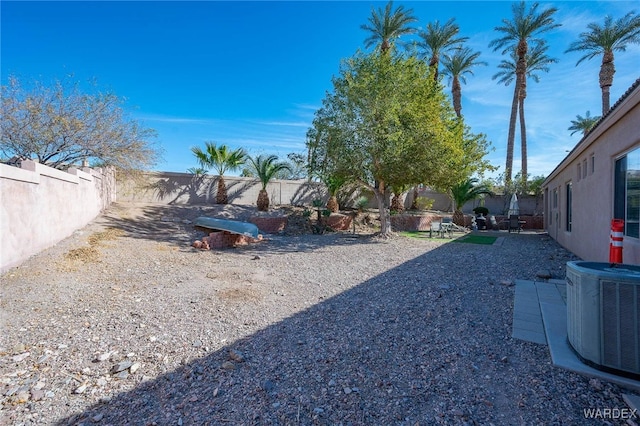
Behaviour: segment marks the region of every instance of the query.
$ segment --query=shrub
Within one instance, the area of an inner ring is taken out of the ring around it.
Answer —
[[[477,215],[489,216],[488,215],[489,211],[488,208],[487,208],[483,206],[478,206],[473,209],[473,212]]]
[[[422,196],[419,196],[416,201],[417,208],[422,211],[424,210],[428,210],[432,208],[435,201],[436,200],[432,199]]]

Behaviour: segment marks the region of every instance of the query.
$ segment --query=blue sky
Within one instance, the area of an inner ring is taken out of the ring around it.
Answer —
[[[290,152],[305,153],[305,134],[326,92],[331,90],[331,77],[338,73],[340,61],[363,48],[368,34],[359,27],[366,22],[373,8],[385,7],[386,2],[242,2],[172,2],[156,1],[134,2],[0,2],[1,25],[1,78],[4,85],[9,75],[48,82],[72,73],[79,82],[95,81],[101,89],[126,97],[129,115],[158,132],[157,142],[165,149],[164,161],[156,166],[156,170],[183,172],[197,164],[189,148],[210,141],[247,149],[252,155],[271,152],[283,157]],[[568,127],[577,114],[601,114],[601,93],[598,84],[599,58],[575,66],[580,54],[564,52],[590,22],[601,22],[607,13],[617,18],[632,10],[640,13],[638,1],[570,1],[566,2],[541,2],[541,6],[554,6],[559,9],[555,19],[563,26],[548,35],[549,55],[559,60],[538,83],[530,82],[525,106],[528,132],[529,172],[533,175],[548,175],[580,138],[577,133],[571,136]],[[489,42],[500,35],[493,30],[505,18],[511,18],[511,2],[455,1],[394,2],[414,10],[420,28],[433,21],[455,17],[463,35],[469,37],[467,45],[482,52],[481,59],[490,65],[476,68],[463,87],[462,112],[473,131],[485,133],[495,149],[487,158],[504,171],[508,123],[513,87],[499,85],[491,79],[502,56],[488,47]],[[616,72],[611,93],[612,105],[640,75],[640,45],[616,55]],[[519,139],[516,139],[514,173],[520,169]]]

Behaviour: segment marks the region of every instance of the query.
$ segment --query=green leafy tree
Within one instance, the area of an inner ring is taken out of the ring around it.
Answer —
[[[522,92],[526,90],[527,55],[531,41],[535,44],[543,41],[542,35],[559,26],[554,20],[553,15],[557,12],[557,8],[552,7],[539,11],[539,3],[535,2],[527,9],[526,2],[522,1],[512,6],[513,16],[511,20],[507,19],[502,20],[503,25],[496,27],[496,31],[503,33],[503,36],[490,42],[489,47],[494,47],[494,51],[502,49],[502,54],[512,55],[514,51],[517,57],[516,68],[516,78],[509,125],[507,145],[507,154],[505,172],[505,178],[507,182],[511,181],[512,175],[516,120],[517,116],[519,97]]]
[[[584,137],[591,130],[600,119],[600,116],[591,116],[588,110],[583,118],[579,113],[576,117],[576,120],[571,120],[571,126],[567,129],[572,131],[571,135],[579,131]]]
[[[449,191],[450,196],[454,204],[453,222],[461,227],[465,225],[464,215],[461,208],[468,202],[476,199],[483,195],[488,195],[493,196],[494,194],[490,186],[485,183],[479,183],[478,178],[467,178],[462,181],[452,186]]]
[[[269,208],[270,200],[266,189],[269,182],[277,176],[277,174],[285,170],[289,169],[290,166],[285,162],[278,161],[278,157],[275,155],[260,155],[254,158],[250,156],[249,161],[251,174],[259,179],[261,183],[261,187],[256,204],[259,211],[267,211]]]
[[[389,1],[383,11],[380,7],[377,11],[372,9],[372,13],[369,19],[369,24],[362,24],[360,28],[371,33],[369,37],[365,40],[365,47],[368,48],[375,45],[383,54],[387,52],[394,46],[394,42],[402,36],[414,33],[416,30],[409,26],[418,19],[413,16],[413,9],[404,10],[404,6],[400,6],[393,10],[393,2]]]
[[[304,179],[307,175],[307,163],[306,159],[304,155],[299,153],[288,153],[286,162],[290,168],[280,171],[275,177],[276,179],[289,180],[295,180]],[[251,173],[247,169],[247,173]]]
[[[203,169],[207,169],[214,168],[218,174],[218,178],[216,200],[216,204],[228,204],[228,198],[226,186],[224,178],[224,173],[228,171],[232,171],[236,170],[244,164],[247,158],[247,154],[245,150],[241,148],[232,151],[225,145],[217,146],[215,142],[205,142],[205,149],[203,150],[199,147],[192,147],[191,150]]]
[[[466,84],[466,74],[473,75],[473,68],[482,65],[487,65],[486,61],[479,61],[480,52],[474,52],[471,48],[459,46],[454,49],[452,54],[445,53],[442,60],[443,70],[443,74],[450,77],[451,83],[451,89],[453,105],[457,116],[461,118],[461,82]]]
[[[429,66],[432,67],[434,79],[438,81],[440,56],[450,50],[454,47],[468,40],[468,37],[459,37],[459,27],[455,22],[455,18],[451,18],[445,23],[441,25],[439,21],[431,22],[427,24],[425,30],[418,33],[421,39],[417,46],[424,51],[424,56],[429,58]]]
[[[640,16],[633,11],[628,13],[623,17],[614,21],[612,17],[608,15],[604,17],[604,25],[600,27],[599,23],[590,23],[587,27],[589,31],[579,34],[579,40],[572,42],[566,53],[577,51],[586,53],[578,60],[577,65],[584,61],[602,55],[602,61],[599,76],[599,82],[602,93],[602,116],[610,110],[610,89],[612,85],[615,71],[614,60],[614,52],[624,52],[629,44],[640,44]]]
[[[487,147],[483,136],[470,134],[461,120],[457,119],[446,96],[434,80],[426,64],[414,57],[407,58],[399,55],[359,54],[342,64],[339,77],[333,79],[334,90],[325,97],[322,108],[318,110],[307,138],[311,168],[328,167],[331,173],[357,183],[373,192],[378,204],[381,220],[381,235],[389,235],[391,231],[387,196],[391,188],[423,182],[435,187],[446,187],[457,180],[470,169],[487,166],[482,159]]]
[[[124,172],[146,169],[156,164],[162,152],[151,140],[155,135],[155,131],[141,126],[137,121],[130,119],[124,109],[124,100],[111,93],[88,94],[81,91],[79,85],[68,78],[49,86],[36,81],[28,87],[23,86],[17,78],[9,77],[8,84],[1,87],[0,135],[0,155],[7,158],[37,159],[39,163],[60,169],[86,162],[115,167]]]
[[[527,96],[526,87],[526,79],[531,78],[534,82],[538,83],[540,79],[537,72],[549,72],[549,64],[557,63],[557,59],[549,57],[546,53],[548,49],[548,45],[543,42],[538,42],[529,49],[526,56],[526,70],[524,78],[525,83],[518,94],[518,110],[521,140],[521,173],[528,176],[528,157],[526,127],[524,108],[524,102]],[[498,66],[500,71],[493,76],[492,79],[498,79],[498,82],[507,85],[511,84],[516,78],[517,63],[518,59],[514,51],[511,60],[502,60]]]

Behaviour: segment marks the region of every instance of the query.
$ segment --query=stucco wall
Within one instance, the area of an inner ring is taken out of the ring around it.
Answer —
[[[149,202],[167,204],[206,204],[215,203],[217,191],[218,178],[214,176],[196,177],[192,174],[167,172],[148,172],[137,176],[118,180],[118,201]],[[326,198],[326,189],[321,185],[302,181],[272,180],[267,187],[271,204],[309,205],[316,198]],[[224,179],[227,190],[229,203],[241,205],[255,205],[261,188],[260,182],[252,178],[225,176]]]
[[[20,168],[0,163],[0,222],[2,235],[0,239],[0,272],[4,272],[44,249],[54,245],[91,221],[115,199],[115,176],[112,170],[82,168],[82,170],[72,168],[67,171],[58,170],[30,161],[23,161]]]
[[[545,216],[545,227],[551,236],[563,246],[584,260],[603,262],[608,262],[609,255],[610,226],[614,210],[614,169],[616,159],[633,149],[640,146],[640,86],[636,86],[632,92],[620,101],[598,126],[581,141],[549,176],[543,185]],[[640,239],[624,237],[623,258],[624,263],[640,264]],[[566,231],[567,199],[567,185],[570,181],[572,185],[572,222],[571,231]],[[553,205],[553,190],[558,190],[558,198],[557,209]],[[585,163],[587,169],[586,176],[578,175],[578,163],[583,171]]]

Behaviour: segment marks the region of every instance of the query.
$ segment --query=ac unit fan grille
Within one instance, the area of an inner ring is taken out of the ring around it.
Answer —
[[[602,343],[602,354],[603,366],[640,374],[640,290],[640,286],[628,283],[601,280],[601,287]]]

